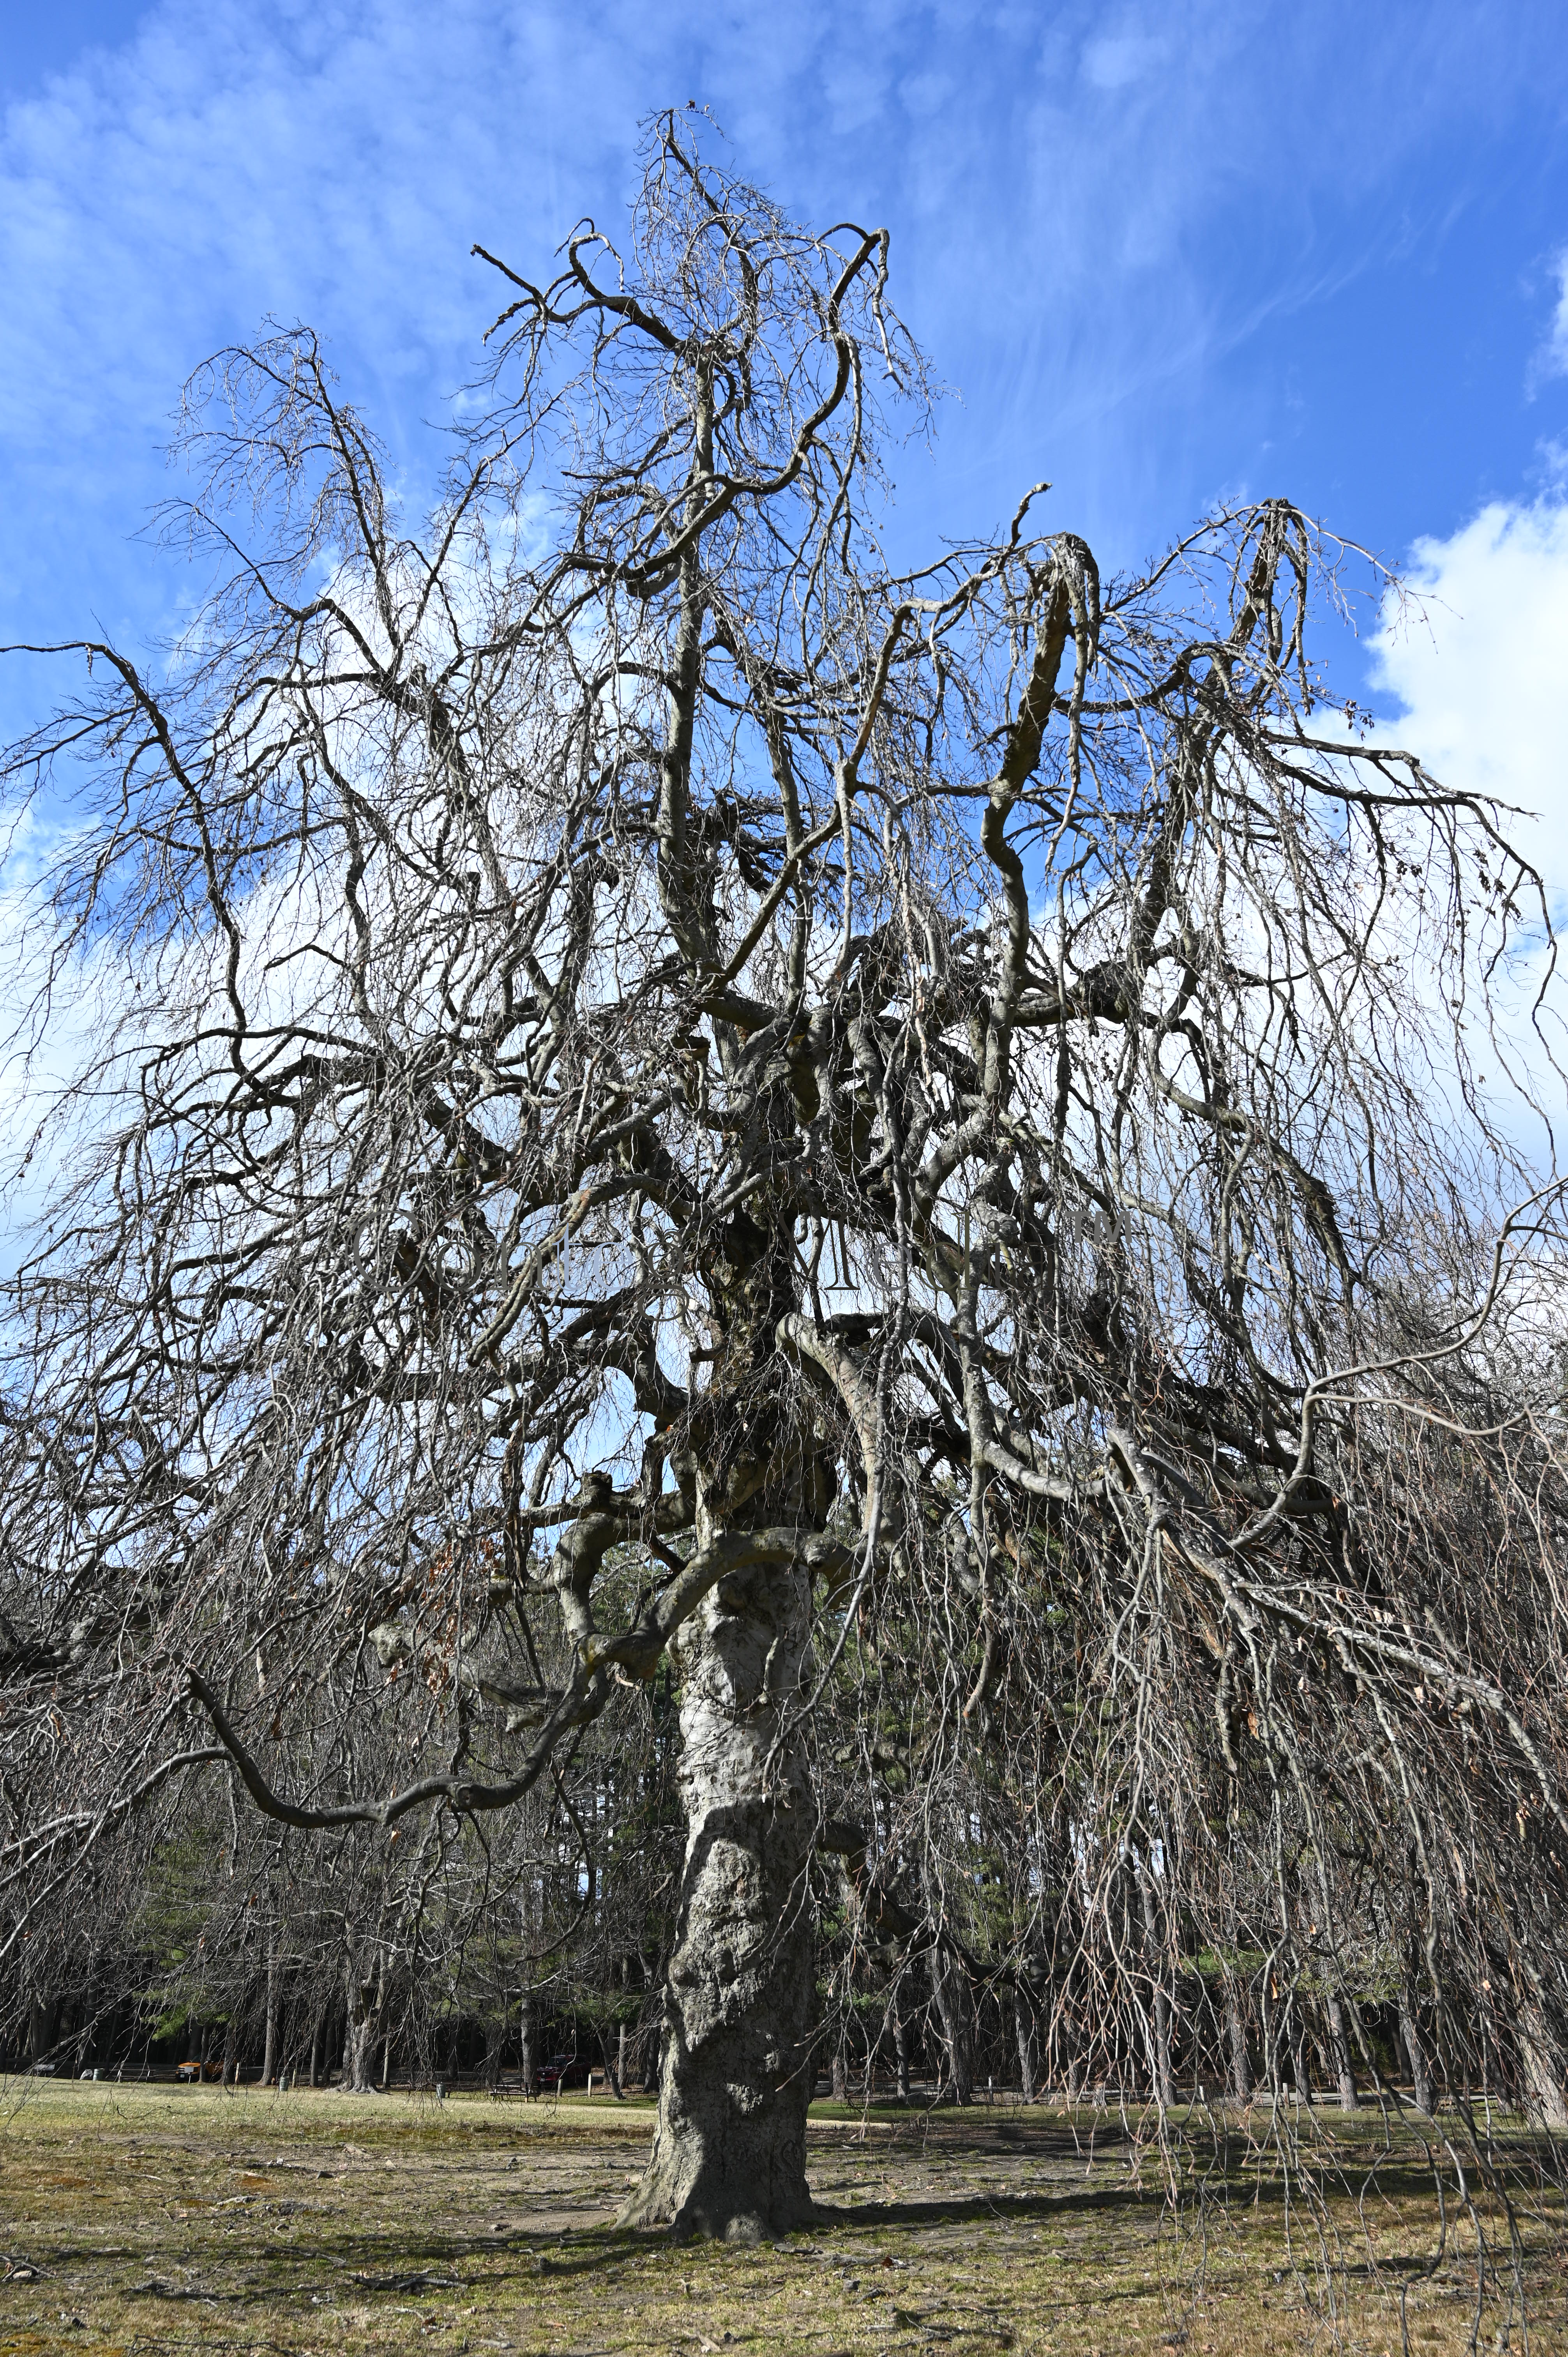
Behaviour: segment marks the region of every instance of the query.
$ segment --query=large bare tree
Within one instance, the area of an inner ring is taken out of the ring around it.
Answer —
[[[88,640],[81,686],[8,761],[13,788],[81,797],[35,919],[48,966],[35,1020],[91,980],[113,1011],[47,1136],[59,1174],[46,1228],[16,1284],[5,1432],[5,1754],[11,1929],[165,1778],[222,1769],[285,1824],[403,1839],[423,1812],[493,1813],[532,1790],[617,1693],[675,1665],[687,1830],[653,2152],[629,2218],[741,2236],[803,2221],[814,2024],[811,1849],[837,1847],[869,1942],[923,1941],[961,2048],[962,1983],[1004,1966],[1038,2007],[1069,1892],[1112,1956],[1060,1964],[1072,2007],[1132,2003],[1163,2103],[1183,1943],[1239,1950],[1239,1890],[1287,1983],[1334,1998],[1366,1873],[1380,1877],[1431,2008],[1506,1970],[1529,2004],[1535,2076],[1561,2091],[1564,1701],[1554,1381],[1521,1378],[1494,1415],[1480,1363],[1510,1336],[1519,1367],[1551,1356],[1559,1217],[1487,1114],[1463,1022],[1544,920],[1496,812],[1359,731],[1317,670],[1351,554],[1278,500],[1214,516],[1142,576],[1110,583],[1033,486],[1000,534],[898,572],[875,537],[888,430],[927,425],[924,363],[888,304],[886,232],[789,221],[667,116],[653,125],[628,242],[580,225],[547,285],[514,274],[435,511],[418,529],[399,512],[383,453],[303,329],[218,356],[189,386],[179,450],[193,486],[167,520],[215,569],[211,594],[156,670]],[[989,1958],[955,1862],[983,1793],[1019,1824],[1011,1924]],[[825,1826],[812,1708],[827,1685],[851,1719]],[[408,1760],[403,1783],[355,1784],[366,1757]]]

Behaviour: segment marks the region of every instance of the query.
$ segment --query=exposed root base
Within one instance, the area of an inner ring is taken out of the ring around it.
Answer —
[[[675,2210],[667,2192],[646,2184],[639,2188],[616,2218],[618,2228],[664,2229],[675,2242],[710,2240],[747,2246],[779,2239],[821,2222],[822,2214],[807,2195],[798,2202],[764,2209],[732,2199],[722,2203],[691,2198]]]

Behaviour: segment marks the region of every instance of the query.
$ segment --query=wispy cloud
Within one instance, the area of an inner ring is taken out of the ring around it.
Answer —
[[[1061,517],[1132,555],[1175,527],[1237,463],[1214,455],[1230,434],[1214,371],[1261,321],[1336,283],[1404,208],[1412,152],[1552,78],[1458,7],[1393,5],[1371,33],[1348,0],[1283,18],[1258,0],[1181,0],[1111,17],[1080,0],[1047,13],[1015,0],[745,0],[708,12],[649,9],[641,0],[159,0],[123,48],[97,52],[6,115],[0,137],[0,435],[9,493],[0,515],[0,638],[75,628],[94,609],[111,629],[145,627],[170,589],[125,544],[163,483],[153,457],[180,381],[196,360],[270,314],[316,322],[417,488],[431,462],[426,421],[470,370],[497,292],[467,251],[476,239],[534,271],[581,213],[619,228],[630,184],[633,125],[655,104],[709,103],[746,163],[787,205],[891,224],[898,298],[967,404],[946,423],[941,475],[912,459],[898,472],[911,539],[991,523],[1037,473],[1057,479]],[[1283,168],[1271,124],[1313,124]]]
[[[1556,291],[1555,306],[1545,336],[1532,360],[1530,388],[1536,391],[1545,379],[1568,375],[1568,246],[1564,246],[1556,255],[1551,270]]]

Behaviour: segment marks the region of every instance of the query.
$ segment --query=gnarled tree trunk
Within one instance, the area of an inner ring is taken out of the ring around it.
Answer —
[[[688,1833],[676,1938],[669,1973],[657,2132],[647,2169],[622,2223],[670,2223],[679,2232],[746,2241],[800,2226],[812,2215],[805,2172],[805,2124],[812,2081],[812,1938],[807,1872],[815,1820],[801,1734],[785,1727],[810,1641],[810,1576],[800,1564],[757,1567],[720,1582],[681,1633],[682,1766]]]
[[[345,1969],[346,2023],[341,2078],[343,2091],[360,2093],[374,2092],[373,2071],[373,2049],[380,2023],[383,1980],[373,1949],[358,1969],[351,1947]]]

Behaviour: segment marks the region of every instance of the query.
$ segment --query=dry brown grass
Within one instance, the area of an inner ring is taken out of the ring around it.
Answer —
[[[951,2350],[1239,2357],[1339,2346],[1356,2353],[1401,2350],[1397,2289],[1436,2249],[1434,2193],[1408,2141],[1387,2155],[1376,2120],[1359,2121],[1355,2182],[1382,2156],[1362,2200],[1292,2184],[1234,2122],[1223,2146],[1195,2141],[1179,2227],[1164,2200],[1157,2158],[1131,2145],[1116,2118],[1048,2111],[812,2117],[813,2184],[824,2213],[814,2232],[756,2250],[717,2249],[619,2233],[610,2223],[650,2130],[648,2110],[607,2104],[365,2097],[0,2081],[0,2242],[12,2271],[0,2287],[0,2351],[264,2352],[290,2357],[424,2349],[584,2357],[590,2352],[749,2351],[787,2357]],[[1411,2348],[1453,2353],[1468,2347],[1476,2303],[1475,2236],[1461,2219],[1442,2269],[1408,2292]],[[1568,2298],[1550,2196],[1534,2195],[1526,2236],[1532,2352],[1568,2352]],[[1507,2312],[1506,2285],[1487,2299],[1479,2345],[1491,2350]],[[1319,2266],[1323,2223],[1341,2238],[1338,2268]]]

